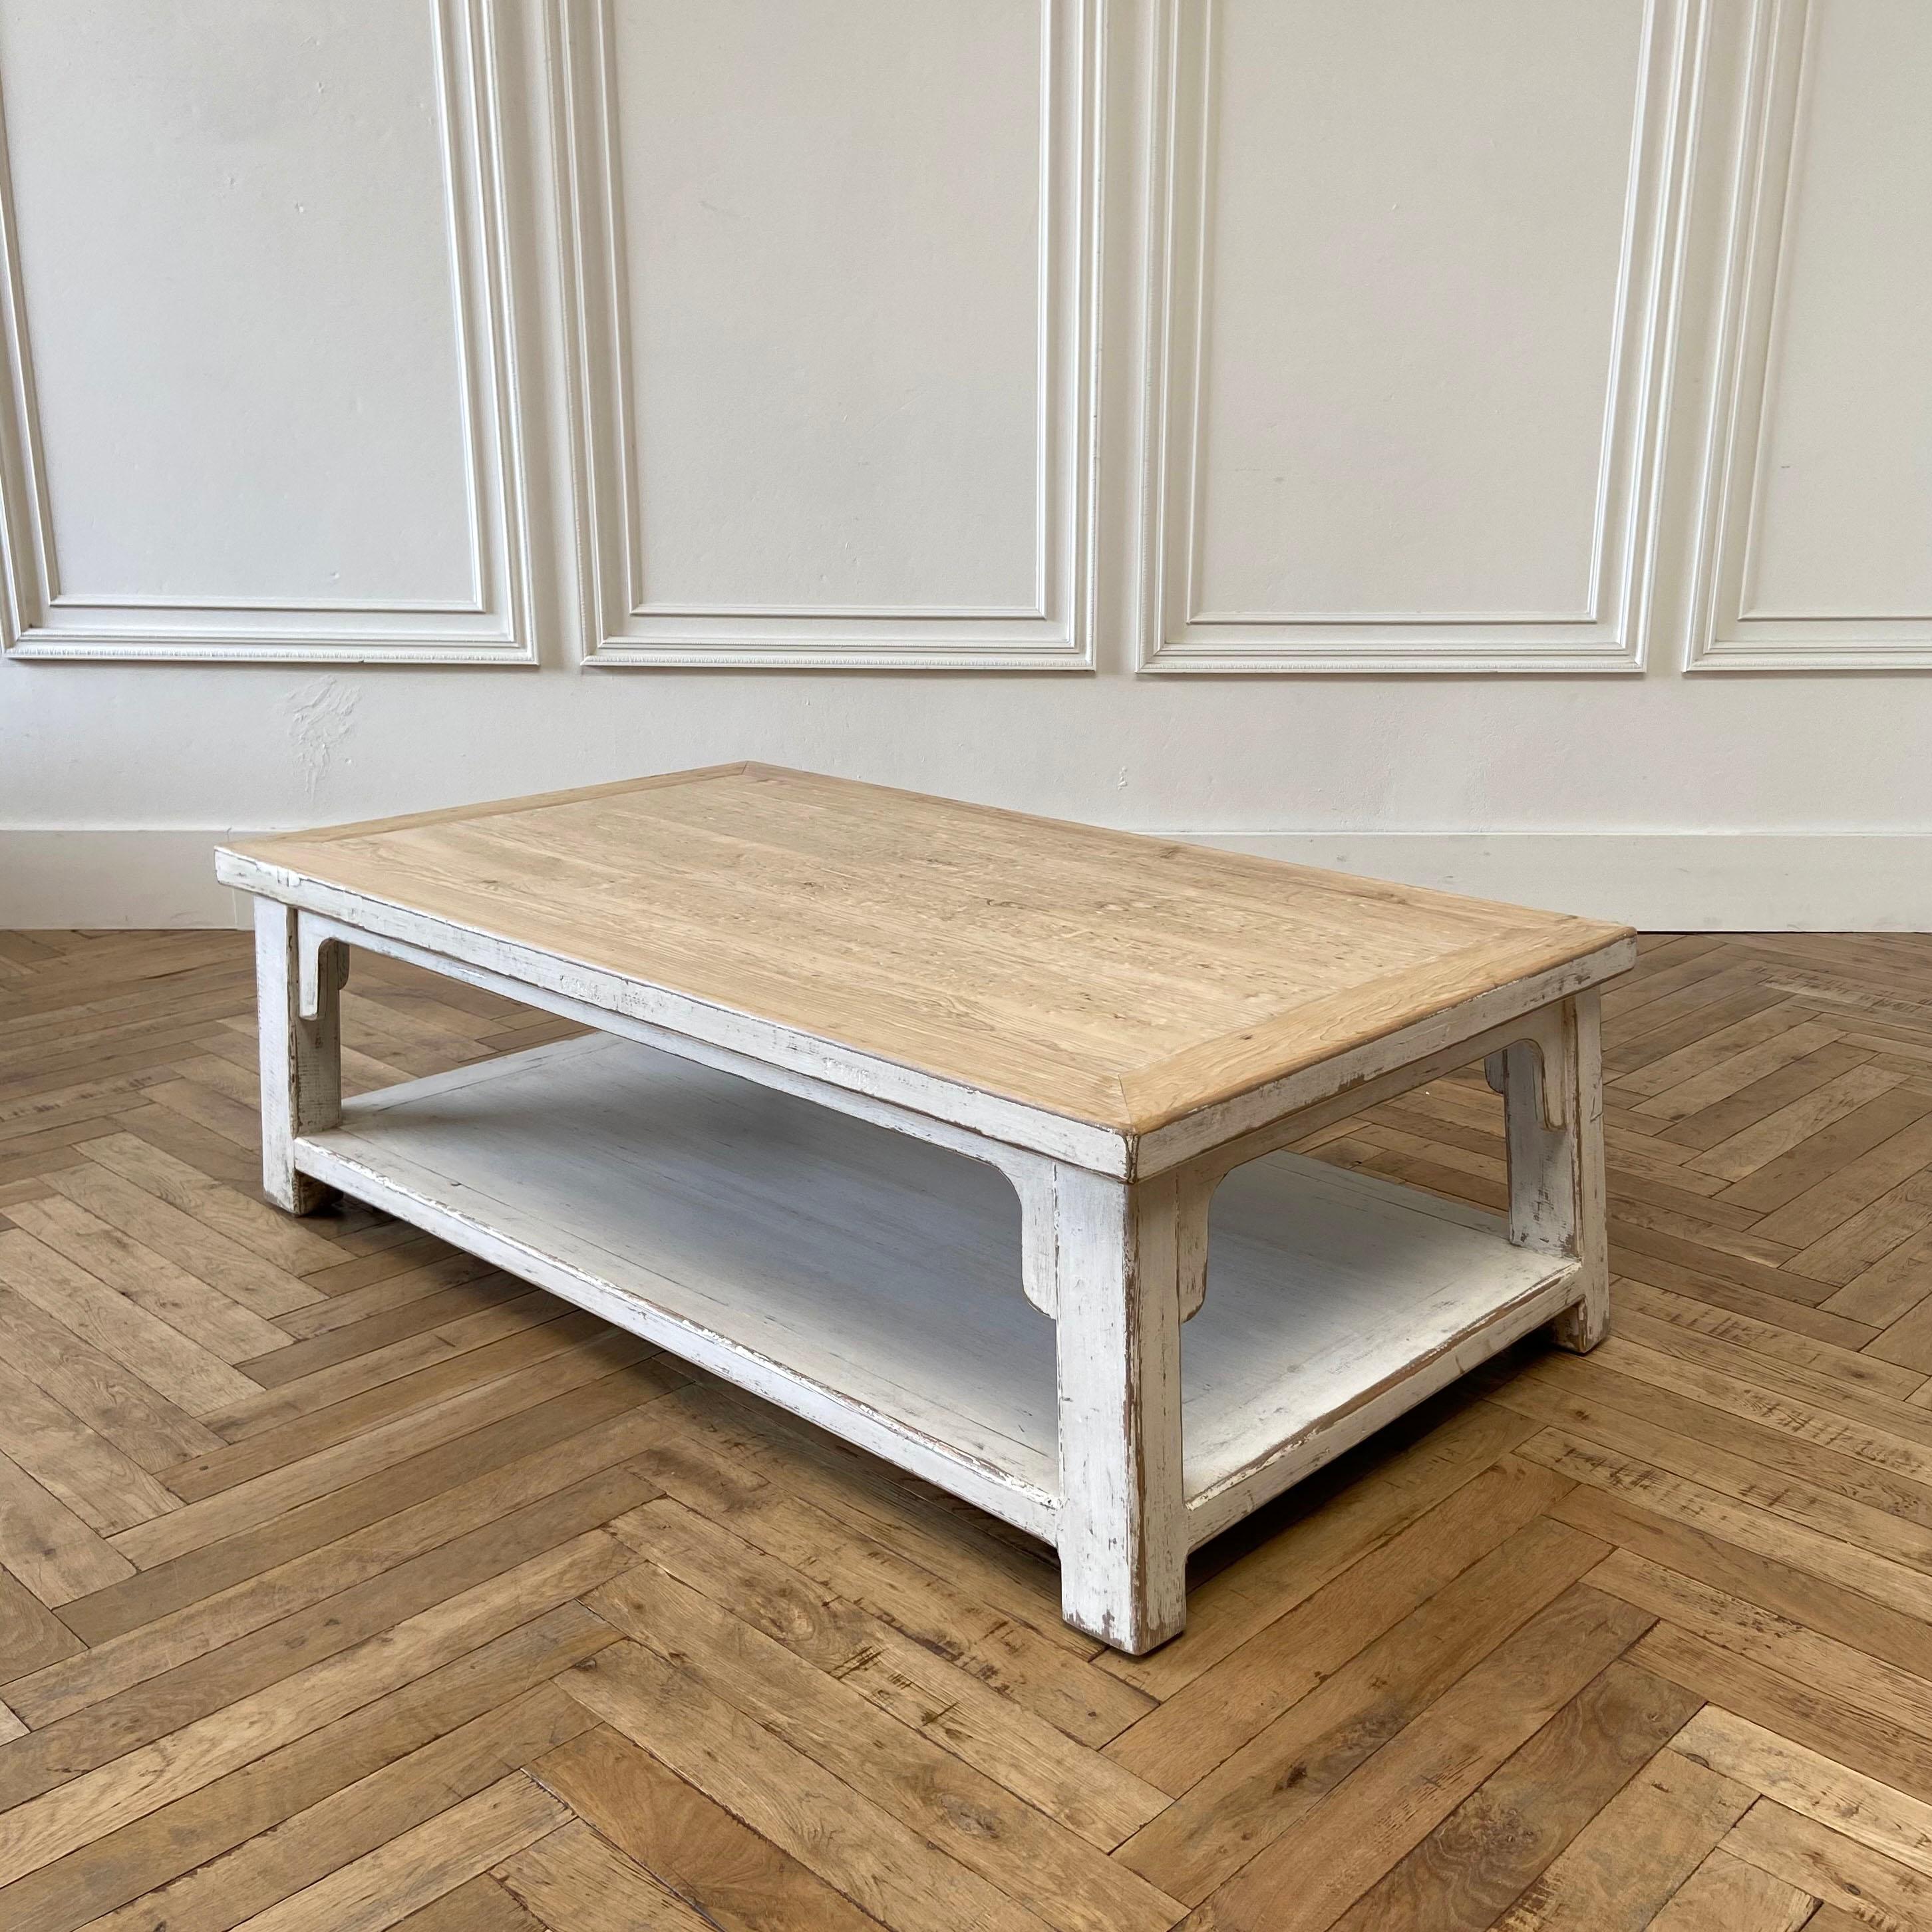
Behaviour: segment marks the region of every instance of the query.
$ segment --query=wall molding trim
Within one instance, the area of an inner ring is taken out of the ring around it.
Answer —
[[[76,592],[63,588],[46,484],[46,470],[16,238],[12,180],[0,128],[0,538],[5,565],[0,650],[20,658],[245,662],[536,663],[530,560],[532,534],[525,489],[510,243],[504,200],[496,25],[490,0],[427,0],[431,11],[453,314],[457,339],[471,558],[472,596],[464,601],[184,597]]]
[[[1684,668],[1691,671],[1932,670],[1932,612],[1780,610],[1754,608],[1750,594],[1767,416],[1772,402],[1778,288],[1790,232],[1789,201],[1804,124],[1808,58],[1814,22],[1811,0],[1752,0],[1742,114],[1731,171],[1721,256],[1718,362],[1702,428],[1699,507],[1691,575],[1693,596]]]
[[[1648,931],[1875,931],[1932,932],[1932,832],[1216,832],[1196,830],[1157,834],[1233,850],[1630,922]],[[0,928],[220,928],[247,923],[236,896],[214,880],[212,848],[248,832],[240,829],[0,829]]]
[[[652,599],[642,584],[639,490],[634,470],[630,346],[623,308],[624,266],[611,0],[572,0],[549,10],[550,104],[563,259],[570,443],[576,493],[584,663],[592,667],[683,666],[1088,670],[1094,663],[1099,201],[1107,0],[1040,0],[1041,166],[1035,596],[1031,608],[945,605],[850,606],[670,603]]]
[[[1644,665],[1655,573],[1664,416],[1676,340],[1687,157],[1694,148],[1711,0],[1650,0],[1645,14],[1618,277],[1618,301],[1600,445],[1590,590],[1582,609],[1537,612],[1216,611],[1198,609],[1194,577],[1202,316],[1214,228],[1207,141],[1214,120],[1209,50],[1216,0],[1159,0],[1154,59],[1144,357],[1148,410],[1139,534],[1140,669],[1154,674],[1640,673]]]

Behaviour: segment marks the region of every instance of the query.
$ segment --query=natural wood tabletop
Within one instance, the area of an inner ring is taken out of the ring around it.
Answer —
[[[1350,1049],[1491,990],[1617,944],[1627,928],[750,763],[288,835],[230,848],[257,862],[1095,1125],[1137,1134]]]

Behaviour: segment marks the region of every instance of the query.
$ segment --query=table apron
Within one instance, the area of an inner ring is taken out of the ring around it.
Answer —
[[[321,949],[332,944],[360,946],[605,1032],[614,1034],[989,1162],[1018,1178],[1060,1161],[1120,1176],[1129,1162],[1126,1144],[1120,1136],[1060,1116],[1046,1114],[890,1064],[842,1055],[823,1068],[807,1065],[812,1044],[787,1031],[670,994],[655,994],[668,1010],[664,1020],[655,1020],[550,982],[575,979],[589,991],[634,986],[617,976],[553,960],[548,975],[537,976],[544,956],[434,921],[438,942],[446,932],[471,944],[464,951],[390,929],[416,916],[328,893],[349,902],[334,908],[278,894],[265,894],[296,911],[304,1012],[313,1015]],[[918,1107],[913,1098],[953,1098],[958,1112],[976,1111],[989,1117],[983,1127]],[[710,1034],[730,1030],[758,1033],[782,1058],[740,1050]],[[487,951],[502,956],[497,965],[470,955]],[[677,1023],[687,1018],[711,1023],[701,1032]],[[883,1086],[904,1089],[904,1099],[875,1090]]]
[[[1480,1058],[1529,1032],[1523,1022],[1628,968],[1635,961],[1634,941],[1622,940],[1540,974],[1507,983],[1410,1025],[1144,1133],[1136,1148],[1133,1174],[1142,1178],[1209,1155],[1229,1168],[1255,1156],[1244,1152],[1222,1158],[1258,1135],[1280,1133],[1274,1145],[1316,1130],[1321,1126]]]

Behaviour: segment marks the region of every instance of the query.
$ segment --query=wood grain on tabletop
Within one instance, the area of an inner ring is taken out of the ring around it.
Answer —
[[[1142,1131],[1502,986],[1613,944],[1624,928],[770,766],[744,764],[278,837],[232,848],[265,862],[1099,1126]]]

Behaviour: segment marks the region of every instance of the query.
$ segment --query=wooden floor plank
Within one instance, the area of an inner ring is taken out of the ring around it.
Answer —
[[[835,1676],[820,1671],[674,1577],[646,1562],[602,1587],[588,1599],[592,1609],[878,1807],[1060,1932],[1161,1932],[1180,1916],[1180,1906],[1138,1875],[1014,1796],[917,1729],[900,1724]]]
[[[1875,1057],[1874,1049],[1838,1040],[1818,1047],[1792,1062],[1763,1075],[1722,1100],[1708,1105],[1665,1127],[1664,1137],[1688,1147],[1708,1150],[1823,1088],[1850,1071],[1869,1065]]]
[[[296,1340],[295,1346],[262,1358],[250,1367],[267,1389],[302,1380],[332,1366],[352,1362],[369,1352],[527,1294],[529,1286],[470,1256],[437,1252],[437,1249],[407,1244],[372,1256],[350,1258],[307,1278],[319,1284],[341,1286],[322,1302],[282,1318],[278,1325]]]
[[[1560,1498],[1568,1485],[1542,1468],[1506,1458],[1335,1577],[1288,1614],[1266,1627],[1129,1729],[1106,1748],[1108,1757],[1174,1796],[1184,1792],[1335,1672]]]
[[[1799,1332],[1799,1321],[1780,1322],[1767,1310],[1753,1313],[1712,1306],[1705,1301],[1676,1292],[1671,1286],[1654,1284],[1640,1276],[1618,1282],[1612,1298],[1626,1318],[1621,1326],[1634,1340],[1657,1342],[1661,1323],[1767,1359],[1762,1372],[1775,1376],[1793,1369],[1838,1378],[1858,1389],[1904,1401],[1922,1386],[1924,1372],[1887,1362],[1869,1353],[1870,1337],[1858,1347]]]
[[[1595,1678],[1336,1922],[1339,1932],[1426,1932],[1444,1923],[1496,1922],[1514,1932],[1564,1925],[1584,1932],[1616,1932],[1645,1924],[1680,1878],[1744,1809],[1751,1795],[1736,1786],[1736,1804],[1720,1807],[1706,1794],[1689,1795],[1654,1769],[1663,1744],[1694,1705],[1689,1694],[1621,1662]],[[1703,1814],[1715,1810],[1721,1820],[1710,1829]],[[1632,1833],[1646,1856],[1631,1857]]]
[[[189,1161],[178,1158],[133,1133],[121,1132],[86,1142],[81,1148],[92,1162],[202,1224],[212,1233],[297,1276],[333,1265],[340,1260],[332,1245],[304,1224],[208,1178]],[[294,1306],[322,1299],[320,1290],[310,1290]],[[262,1309],[258,1312],[279,1313],[286,1310]]]
[[[1641,1635],[1649,1618],[1579,1584],[1454,1686],[1199,1906],[1186,1922],[1190,1932],[1322,1932],[1438,1826],[1456,1807]]]
[[[1809,1628],[1655,1564],[1630,1550],[1619,1549],[1588,1574],[1592,1586],[1618,1596],[1683,1630],[1932,1739],[1932,1682]]]
[[[650,1486],[620,1468],[429,1550],[379,1575],[76,1712],[44,1724],[0,1765],[0,1797],[12,1799],[56,1776],[71,1775],[262,1694],[304,1669],[313,1670],[407,1621],[570,1549]]]
[[[1811,1144],[1847,1118],[1859,1114],[1903,1084],[1898,1077],[1862,1066],[1846,1072],[1693,1157],[1696,1169],[1738,1186],[1796,1153],[1802,1155]],[[1794,1184],[1788,1193],[1779,1191],[1790,1171],[1779,1173],[1770,1192],[1774,1198],[1750,1204],[1762,1207],[1780,1205],[1800,1190]],[[1882,1125],[1892,1132],[1894,1115],[1888,1112]]]
[[[490,1528],[500,1532],[524,1509],[578,1490],[626,1460],[640,1441],[634,1410],[493,1469],[280,1564],[166,1611],[152,1597],[146,1606],[152,1614],[118,1635],[100,1638],[85,1653],[0,1682],[0,1688],[36,1727],[45,1726],[274,1623],[280,1623],[325,1600],[338,1616],[344,1594],[462,1537]],[[635,1471],[622,1472],[604,1495],[626,1510],[652,1490],[646,1478]],[[79,1604],[68,1607],[75,1620],[94,1628]]]
[[[1166,1807],[1166,1794],[1102,1754],[1083,1748],[1043,1718],[789,1568],[666,1497],[618,1518],[611,1526],[641,1556],[944,1748],[1094,1844],[1110,1851]]]
[[[689,1905],[704,1923],[732,1932],[740,1928],[788,1928],[788,1932],[869,1932],[878,1922],[806,1868],[616,1730],[599,1724],[536,1761],[532,1774],[603,1837],[632,1858],[662,1886]]]
[[[343,1442],[302,1456],[121,1534],[116,1546],[143,1569],[204,1547],[287,1514],[302,1505],[503,1418],[640,1362],[646,1346],[633,1336],[607,1330],[543,1363],[481,1389],[470,1390],[382,1424]]]
[[[662,1384],[632,1368],[572,1390],[353,1481],[262,1524],[191,1551],[66,1607],[65,1618],[91,1642],[99,1642],[210,1597],[244,1580],[257,1577],[514,1462],[580,1436],[645,1405],[662,1393]]]
[[[52,1608],[115,1582],[131,1574],[132,1566],[79,1516],[3,1451],[0,1451],[0,1562],[44,1603]]]
[[[1912,1526],[1900,1525],[1900,1533],[1914,1538],[1908,1560],[1880,1554],[1803,1519],[1816,1496],[1782,1485],[1765,1509],[1734,1499],[1722,1489],[1682,1478],[1638,1458],[1599,1448],[1561,1430],[1552,1429],[1525,1445],[1523,1454],[1578,1481],[1640,1498],[1646,1506],[1801,1571],[1846,1584],[1907,1615],[1922,1614],[1926,1602],[1926,1572],[1918,1565],[1924,1549]],[[1789,1505],[1796,1517],[1781,1513]]]
[[[1814,1932],[1830,1932],[1813,1916],[1820,1901],[1805,1891],[1733,1856],[1720,1846],[1714,1849],[1648,1923],[1658,1932],[1798,1932],[1809,1923]]]
[[[820,1430],[699,1376],[670,1399],[665,1415],[688,1422],[694,1443],[808,1503],[920,1569],[950,1578],[963,1591],[1010,1615],[1082,1660],[1099,1660],[1103,1646],[1060,1621],[1058,1567],[1034,1540],[938,1490],[833,1438]]]
[[[1546,1521],[1536,1522],[1476,1564],[1269,1724],[1126,1844],[1119,1856],[1174,1896],[1196,1903],[1293,1830],[1390,1742],[1399,1739],[1445,1694],[1486,1663],[1495,1676],[1509,1677],[1516,1665],[1509,1642],[1608,1552],[1606,1545]]]
[[[266,1318],[92,1214],[58,1190],[62,1177],[56,1176],[56,1192],[46,1199],[18,1206],[10,1215],[18,1226],[130,1302],[187,1336],[225,1363],[235,1364],[288,1344],[287,1336]]]
[[[876,1917],[906,1932],[949,1932],[964,1924],[1012,1932],[1040,1923],[992,1885],[856,1794],[850,1786],[646,1647],[628,1642],[602,1653],[568,1675],[566,1686],[587,1708]]]
[[[432,1368],[532,1326],[560,1319],[569,1310],[540,1290],[530,1290],[383,1346],[370,1346],[353,1358],[262,1390],[232,1409],[207,1418],[212,1427],[230,1444],[240,1443]],[[415,1383],[380,1399],[398,1408],[418,1406],[424,1384]],[[353,1434],[374,1412],[366,1407],[338,1420]],[[482,1372],[473,1363],[468,1372]]]
[[[272,1318],[322,1298],[320,1291],[304,1285],[298,1276],[98,1162],[93,1142],[80,1150],[89,1156],[86,1165],[64,1173],[52,1183],[56,1193],[149,1252],[161,1256],[257,1316]],[[169,1173],[152,1153],[134,1158],[135,1171],[167,1183]],[[206,1213],[220,1190],[206,1190],[189,1197]],[[256,1224],[236,1207],[228,1214],[254,1232]],[[326,1249],[311,1235],[296,1252]],[[122,1166],[130,1164],[126,1142],[116,1143]],[[309,1265],[326,1264],[320,1255]]]
[[[396,1922],[398,1932],[550,1932],[530,1913],[494,1875],[482,1874]]]
[[[1822,1688],[1798,1681],[1674,1625],[1659,1622],[1633,1652],[1649,1667],[1724,1709],[1876,1780],[1905,1798],[1932,1803],[1932,1754],[1922,1736],[1886,1716],[1875,1716]]]
[[[262,1834],[103,1915],[107,1926],[154,1932],[226,1927],[304,1894],[353,1861],[370,1856],[517,1770],[524,1760],[556,1748],[581,1730],[585,1714],[552,1684],[544,1683],[496,1709],[489,1710],[288,1816],[278,1829]]]
[[[1850,1281],[1821,1304],[1825,1310],[1882,1327],[1889,1326],[1922,1304],[1932,1290],[1932,1234],[1901,1244]]]
[[[1514,1374],[1493,1390],[1493,1398],[1528,1418],[1564,1427],[1611,1446],[1636,1444],[1640,1438],[1609,1413],[1615,1411],[1670,1436],[1690,1439],[1771,1472],[1859,1501],[1923,1527],[1932,1527],[1932,1487],[1868,1460],[1783,1431],[1611,1369],[1551,1356]]]
[[[1599,1812],[1563,1853],[1532,1881],[1496,1924],[1497,1932],[1642,1932],[1709,1856],[1755,1798],[1752,1790],[1670,1750],[1661,1748]]]
[[[437,1356],[394,1377],[376,1376],[370,1387],[358,1389],[231,1441],[229,1446],[168,1471],[169,1484],[184,1501],[195,1502],[344,1442],[366,1437],[378,1424],[493,1384],[610,1334],[608,1325],[587,1312],[558,1306],[555,1299],[534,1292],[496,1311],[454,1342],[446,1340]]]
[[[1370,1550],[1470,1480],[1534,1432],[1534,1425],[1490,1404],[1455,1406],[1441,1424],[1423,1435],[1394,1450],[1378,1443],[1283,1499],[1274,1533],[1208,1576],[1190,1595],[1189,1627],[1177,1640],[1142,1659],[1102,1658],[1100,1666],[1156,1697],[1170,1696]]]
[[[1646,1330],[1641,1316],[1625,1323],[1644,1339],[1614,1334],[1598,1349],[1602,1367],[1807,1441],[1812,1441],[1918,1480],[1932,1477],[1923,1408],[1902,1403],[1874,1402],[1750,1358],[1748,1354],[1683,1331],[1655,1333]]]
[[[100,1917],[117,1932],[226,1932],[236,1917],[266,1906],[504,1772],[503,1752],[542,1751],[576,1732],[580,1706],[559,1706],[550,1678],[616,1640],[616,1632],[572,1602],[541,1616],[104,1836],[0,1892],[10,1932],[57,1932]],[[412,1815],[396,1808],[398,1787],[428,1795],[427,1809]],[[280,1828],[298,1816],[304,1822],[298,1832]],[[520,1728],[524,1716],[548,1730]]]
[[[132,1368],[158,1392],[191,1415],[200,1415],[246,1398],[260,1385],[177,1327],[124,1295],[34,1237],[31,1219],[0,1237],[0,1281],[71,1330],[83,1342]],[[16,1215],[29,1214],[38,1203],[15,1210]]]
[[[655,1445],[639,1462],[668,1494],[721,1522],[742,1540],[831,1588],[836,1576],[853,1601],[910,1637],[994,1684],[1078,1741],[1098,1747],[1150,1708],[1148,1696],[1088,1662],[1085,1643],[1070,1648],[1058,1638],[989,1608],[950,1580],[908,1560],[882,1540],[865,1535],[826,1510],[723,1461]]]
[[[0,1886],[34,1871],[103,1834],[194,1791],[276,1745],[293,1740],[496,1635],[538,1610],[587,1591],[628,1560],[622,1545],[602,1532],[591,1532],[556,1551],[398,1624],[393,1628],[14,1807],[0,1847]],[[34,1742],[30,1736],[8,1748],[16,1750]]]
[[[241,1147],[160,1106],[151,1103],[143,1093],[113,1109],[105,1125],[161,1153],[190,1162],[209,1180],[273,1211],[260,1196],[260,1174],[258,1150]]]
[[[410,1911],[440,1898],[552,1832],[568,1821],[567,1810],[519,1770],[378,1849],[340,1868],[316,1884],[243,1922],[238,1932],[382,1932]]]
[[[1859,1927],[1882,1932],[1915,1932],[1932,1922],[1932,1882],[1917,1870],[1874,1852],[1855,1838],[1831,1829],[1811,1818],[1765,1800],[1754,1806],[1726,1842],[1726,1849],[1738,1858],[1823,1899],[1826,1910],[1841,1911]]]
[[[497,1875],[504,1886],[555,1932],[702,1932],[707,1922],[590,1826],[576,1819],[501,1863]]]
[[[0,1566],[0,1657],[7,1660],[8,1668],[27,1672],[46,1668],[85,1648],[80,1637],[4,1566]]]
[[[0,1359],[0,1449],[98,1532],[106,1535],[178,1507],[178,1497],[25,1376]]]
[[[1662,1126],[1691,1116],[1727,1098],[1761,1078],[1832,1042],[1838,1036],[1829,1025],[1814,1021],[1790,1021],[1786,1008],[1774,1008],[1724,1030],[1612,1083],[1616,1093],[1636,1096],[1634,1111]]]
[[[1786,1270],[1722,1250],[1708,1243],[1638,1222],[1613,1204],[1609,1228],[1620,1272],[1630,1275],[1642,1271],[1632,1255],[1646,1257],[1646,1263],[1668,1262],[1677,1270],[1660,1280],[1657,1285],[1688,1291],[1694,1284],[1714,1280],[1769,1298],[1774,1304],[1786,1301],[1810,1303],[1826,1299],[1826,1285],[1799,1276]]]
[[[1685,1725],[1674,1747],[1684,1756],[1740,1783],[1802,1816],[1808,1817],[1925,1876],[1932,1876],[1932,1804],[1917,1800],[1750,1721],[1708,1705]]]

